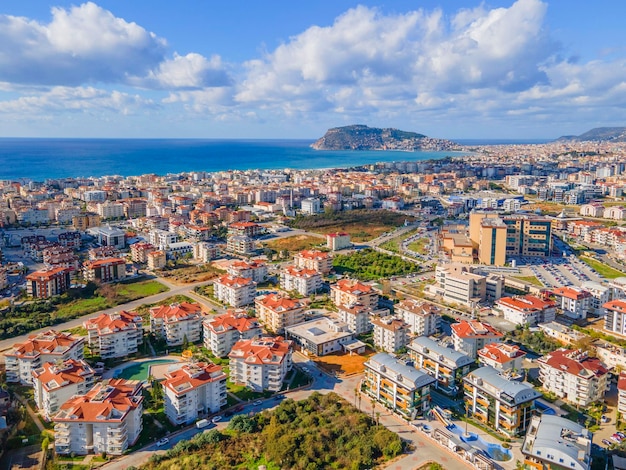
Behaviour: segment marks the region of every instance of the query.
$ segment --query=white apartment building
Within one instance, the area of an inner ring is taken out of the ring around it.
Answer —
[[[246,278],[250,278],[258,284],[263,282],[267,279],[268,270],[267,265],[260,261],[245,261],[237,260],[230,264],[227,269],[227,274],[228,274],[234,277]]]
[[[622,416],[626,416],[626,372],[622,372],[619,376],[617,387],[618,391],[618,403],[617,410]]]
[[[330,298],[337,307],[344,306],[362,305],[365,307],[373,310],[377,308],[378,302],[378,295],[374,290],[372,286],[355,280],[343,279],[332,285],[331,284]]]
[[[540,323],[545,323],[552,322],[556,316],[556,304],[549,300],[543,300],[530,294],[511,297],[503,297],[496,301],[495,310],[501,312],[504,319],[515,324],[534,326]]]
[[[143,342],[143,321],[141,316],[134,312],[119,311],[114,313],[102,314],[95,318],[86,320],[83,324],[88,333],[88,343],[89,347],[93,353],[99,355],[103,359],[123,357],[136,353],[139,345]]]
[[[261,336],[262,329],[256,318],[248,316],[245,310],[228,310],[225,314],[214,316],[209,316],[204,319],[203,323],[204,339],[204,347],[210,350],[217,357],[226,357],[230,352],[234,344],[238,341],[252,339]]]
[[[307,296],[316,292],[322,287],[322,278],[321,274],[314,270],[303,268],[298,268],[294,266],[287,266],[280,272],[280,287],[286,291],[297,291],[300,295]]]
[[[568,286],[569,287],[560,287],[552,290],[557,298],[557,302],[560,303],[561,308],[564,315],[575,320],[581,319],[585,319],[590,310],[592,297],[590,293],[580,288]]]
[[[200,341],[202,337],[202,309],[200,305],[196,303],[181,302],[168,305],[164,305],[156,307],[150,309],[150,331],[158,337],[164,338],[170,347],[180,345],[184,343],[185,339],[190,343],[195,343]]]
[[[256,295],[256,283],[250,278],[242,278],[228,275],[224,275],[214,281],[214,295],[218,300],[227,305],[234,307],[241,307],[253,303]]]
[[[124,208],[123,204],[117,202],[109,201],[105,201],[105,202],[97,204],[97,212],[101,219],[124,218]]]
[[[13,347],[5,353],[6,382],[18,382],[24,385],[32,385],[32,371],[40,367],[47,362],[55,363],[59,361],[65,361],[70,359],[83,360],[83,351],[85,339],[81,337],[75,337],[68,333],[60,333],[53,330],[49,330],[44,332],[30,336],[26,342],[13,345]]]
[[[460,321],[462,322],[452,324],[451,327],[454,346],[457,351],[463,352],[473,359],[476,359],[478,350],[484,348],[487,344],[501,342],[504,335],[489,324],[476,321]]]
[[[255,253],[255,241],[251,237],[244,235],[227,235],[227,251],[231,252],[246,255]]]
[[[387,407],[411,419],[415,419],[419,415],[425,415],[430,407],[430,386],[435,383],[435,379],[422,371],[398,361],[395,357],[387,353],[379,353],[370,357],[365,364],[365,377],[363,381],[363,388],[366,393]]]
[[[356,335],[366,333],[372,330],[373,326],[370,320],[370,316],[375,313],[371,309],[359,304],[348,306],[342,305],[338,307],[338,318],[347,324],[349,331]],[[376,314],[380,314],[380,316],[384,316],[382,312],[376,310]],[[384,312],[389,313],[386,309]]]
[[[429,336],[435,334],[439,326],[440,318],[440,312],[438,307],[428,302],[411,299],[405,299],[394,306],[394,311],[396,315],[401,317],[407,324],[412,334],[418,336]]]
[[[317,214],[321,212],[321,202],[319,198],[306,198],[301,201],[301,213],[309,215],[313,215]]]
[[[159,229],[155,229],[149,232],[149,242],[160,250],[166,251],[170,245],[179,241],[179,238],[177,234],[169,231]]]
[[[77,361],[69,358],[69,360],[57,363],[46,362],[42,367],[33,370],[34,399],[39,410],[46,420],[50,420],[59,410],[60,406],[75,395],[84,395],[93,387],[95,379],[95,371],[83,360]]]
[[[474,268],[464,264],[455,263],[446,265],[438,265],[436,268],[436,275],[437,285],[433,286],[434,293],[443,297],[446,301],[463,305],[473,307],[484,301],[494,301],[498,299],[502,296],[504,285],[504,281],[502,277],[496,275],[490,274],[486,276],[476,273]]]
[[[294,255],[294,265],[298,268],[302,268],[314,270],[323,275],[328,274],[332,268],[332,259],[329,253],[317,250],[304,250]]]
[[[255,300],[255,306],[257,317],[261,323],[263,323],[267,329],[275,333],[283,333],[285,328],[300,323],[304,321],[304,310],[306,303],[299,299],[295,299],[283,294],[272,294],[257,297]]]
[[[589,357],[586,352],[575,350],[559,349],[536,360],[540,368],[539,377],[544,389],[570,402],[584,407],[596,401],[603,400],[608,384],[608,371],[602,362],[596,358]]]
[[[372,317],[371,321],[373,325],[373,334],[374,344],[377,348],[386,352],[392,353],[405,346],[408,342],[409,327],[402,319],[398,319],[390,316],[384,317]]]
[[[57,454],[65,455],[73,453],[80,455],[91,453],[98,454],[121,455],[136,442],[142,430],[143,395],[141,383],[137,381],[127,381],[123,379],[112,379],[96,384],[87,394],[75,396],[61,405],[60,411],[53,417],[55,436],[55,447]]]
[[[234,345],[229,355],[230,363],[230,380],[237,384],[243,385],[256,392],[268,391],[280,391],[284,378],[292,367],[292,342],[279,337],[273,338],[267,338],[239,341]]]
[[[165,413],[170,422],[175,425],[190,424],[200,417],[217,412],[225,405],[227,396],[226,383],[227,377],[221,366],[210,363],[192,363],[186,364],[175,370],[165,374],[166,379],[162,382],[165,394]]]
[[[594,281],[586,281],[581,284],[581,288],[591,294],[589,313],[598,316],[604,315],[603,305],[612,299],[612,289],[608,286],[606,286]]]
[[[622,336],[626,336],[626,300],[619,299],[604,303],[603,305],[604,311],[604,328],[608,331]]]
[[[350,240],[350,235],[346,233],[331,233],[326,235],[327,244],[327,248],[328,248],[332,251],[337,251],[345,248],[349,248],[352,244]]]

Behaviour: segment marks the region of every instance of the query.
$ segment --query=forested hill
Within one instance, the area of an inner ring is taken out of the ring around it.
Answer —
[[[343,127],[332,128],[327,131],[324,136],[312,144],[312,148],[319,150],[401,150],[406,151],[429,150],[453,150],[460,147],[453,142],[442,139],[431,138],[422,134],[404,131],[392,128],[371,128],[365,125],[351,125]]]
[[[556,140],[560,142],[574,141],[576,142],[587,141],[601,141],[622,142],[626,142],[626,127],[601,127],[592,129],[578,136],[563,136]]]

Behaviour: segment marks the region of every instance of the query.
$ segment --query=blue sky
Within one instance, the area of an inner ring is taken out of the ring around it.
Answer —
[[[574,0],[465,1],[327,1],[303,2],[268,0],[262,2],[234,0],[223,2],[146,0],[85,2],[24,0],[0,4],[0,137],[318,138],[329,127],[358,123],[410,130],[441,138],[554,138],[566,134],[579,134],[594,127],[626,125],[626,2]]]

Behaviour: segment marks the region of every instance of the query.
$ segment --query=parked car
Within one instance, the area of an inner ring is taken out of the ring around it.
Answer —
[[[257,401],[253,402],[253,405],[256,406],[260,405],[262,404],[262,400],[255,400]]]
[[[214,423],[216,423],[222,420],[222,416],[218,415],[218,416],[213,417],[211,421]]]
[[[602,439],[602,443],[607,446],[611,446],[612,444],[611,442],[606,439]]]
[[[158,441],[157,441],[156,445],[159,447],[166,445],[169,443],[169,439],[167,437],[163,437],[165,438],[162,438]]]

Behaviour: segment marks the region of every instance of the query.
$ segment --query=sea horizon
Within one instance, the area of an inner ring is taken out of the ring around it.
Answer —
[[[351,150],[340,151],[316,150],[310,147],[315,139],[216,139],[194,138],[132,138],[2,137],[0,141],[0,180],[44,181],[50,179],[113,176],[136,176],[144,174],[166,175],[193,172],[213,172],[233,170],[322,169],[357,167],[381,162],[420,161],[440,159],[450,156],[457,157],[469,153],[456,151],[413,151],[377,150],[373,151]],[[493,145],[505,142],[497,139],[480,141],[473,139],[468,141],[456,140],[461,145]],[[520,139],[519,143],[528,142]]]

